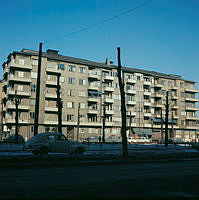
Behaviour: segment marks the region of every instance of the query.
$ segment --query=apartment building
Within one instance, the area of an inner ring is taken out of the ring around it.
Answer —
[[[62,115],[63,131],[70,138],[76,139],[78,115],[78,108],[80,105],[79,116],[79,139],[102,135],[103,107],[105,105],[105,131],[106,137],[113,136],[120,136],[121,119],[120,102],[120,95],[117,74],[117,67],[108,61],[105,63],[100,63],[87,60],[60,55],[57,51],[50,49],[42,53],[41,76],[39,114],[39,132],[48,131],[56,131],[58,123],[58,110],[56,101],[57,97],[56,91],[58,74],[60,74],[61,96],[63,103]],[[197,127],[196,122],[198,119],[195,113],[199,110],[196,106],[198,90],[195,89],[195,82],[184,79],[180,76],[132,68],[122,67],[125,84],[126,103],[127,113],[127,124],[128,134],[135,133],[140,133],[150,135],[161,132],[161,114],[165,119],[165,111],[166,91],[169,91],[169,137],[181,137],[186,140],[197,138]],[[19,112],[19,134],[23,135],[26,139],[30,138],[34,132],[34,119],[36,88],[38,61],[38,51],[24,49],[21,51],[14,51],[8,56],[7,61],[3,63],[3,68],[4,72],[3,77],[3,132],[14,133],[15,127],[15,106],[13,100],[17,90],[17,95],[20,99]]]

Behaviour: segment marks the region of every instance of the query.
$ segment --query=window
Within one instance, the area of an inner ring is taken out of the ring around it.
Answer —
[[[70,114],[67,114],[67,121],[74,121],[74,115]]]
[[[84,120],[84,115],[80,115],[79,118],[80,122],[83,122]]]
[[[38,60],[34,59],[32,61],[33,66],[34,65],[38,65]]]
[[[180,87],[184,87],[184,82],[180,82]]]
[[[35,92],[36,90],[36,85],[31,85],[31,92]]]
[[[20,72],[19,70],[18,75],[19,78],[24,78],[24,72]]]
[[[23,85],[18,85],[18,91],[23,91]]]
[[[34,119],[35,113],[34,112],[30,112],[30,118],[33,119]]]
[[[51,79],[51,75],[47,75],[47,80],[50,81]]]
[[[63,64],[58,64],[58,69],[64,70],[65,69],[65,65]]]
[[[35,99],[30,99],[30,105],[35,105]]]
[[[67,102],[67,108],[74,108],[74,102]]]
[[[165,85],[165,81],[164,80],[160,80],[160,84],[163,85]]]
[[[85,80],[79,79],[79,85],[85,85]]]
[[[85,97],[85,91],[79,91],[79,97]]]
[[[75,84],[75,78],[73,77],[69,77],[68,79],[68,83],[71,84]]]
[[[86,105],[85,107],[85,103],[80,103],[80,109],[85,109]]]
[[[32,78],[36,79],[37,77],[37,73],[35,72],[31,72],[31,78]]]
[[[72,65],[70,65],[69,64],[68,69],[70,72],[75,72],[75,69],[76,67]]]
[[[185,92],[181,92],[181,97],[185,97]]]
[[[137,76],[137,80],[140,81],[141,79],[141,77],[139,76]]]
[[[24,65],[25,61],[24,59],[19,59],[19,63],[20,65]]]
[[[80,73],[85,73],[86,69],[85,67],[80,67],[79,70]]]
[[[119,88],[119,84],[117,82],[115,85],[115,88]]]
[[[168,81],[168,86],[171,87],[172,87],[172,81]]]
[[[74,96],[74,93],[73,95],[74,91],[70,89],[67,91],[68,96]]]
[[[64,77],[62,75],[60,78],[60,82],[64,83],[62,82],[64,82]]]

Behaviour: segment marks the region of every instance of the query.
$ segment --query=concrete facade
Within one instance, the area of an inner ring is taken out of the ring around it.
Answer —
[[[76,139],[78,114],[78,106],[80,103],[80,119],[79,140],[89,137],[102,135],[103,106],[105,105],[106,109],[106,118],[105,129],[106,137],[113,136],[120,136],[121,119],[120,104],[120,95],[117,74],[117,66],[107,63],[101,63],[59,55],[57,51],[49,50],[42,53],[42,64],[40,94],[40,99],[39,132],[47,131],[56,131],[58,122],[58,109],[56,105],[57,93],[56,95],[57,78],[57,74],[61,74],[60,82],[61,86],[61,96],[63,103],[62,118],[63,126],[62,130],[70,138]],[[161,129],[161,110],[165,119],[165,109],[166,91],[170,91],[169,100],[170,105],[169,110],[169,137],[181,137],[186,141],[196,139],[197,129],[196,121],[198,120],[196,113],[199,109],[195,107],[198,100],[195,95],[199,92],[195,88],[195,82],[186,80],[179,76],[160,73],[132,68],[123,67],[123,72],[125,83],[128,134],[131,133],[128,129],[132,128],[133,132],[146,131],[160,133]],[[15,106],[13,102],[13,98],[16,91],[21,100],[19,107],[19,124],[20,122],[19,134],[23,135],[26,139],[30,138],[34,132],[34,117],[37,73],[38,63],[38,51],[24,50],[17,52],[12,52],[3,66],[4,73],[3,78],[3,91],[2,95],[3,107],[3,133],[14,133],[15,126]]]

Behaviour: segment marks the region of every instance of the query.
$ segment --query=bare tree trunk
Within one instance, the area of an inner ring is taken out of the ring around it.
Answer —
[[[124,83],[124,79],[122,79],[122,68],[120,58],[120,48],[117,48],[118,52],[118,68],[117,70],[118,74],[118,78],[120,90],[121,102],[121,108],[122,122],[121,133],[122,139],[122,143],[123,157],[128,157],[128,147],[127,143],[126,128],[126,105],[125,98]]]

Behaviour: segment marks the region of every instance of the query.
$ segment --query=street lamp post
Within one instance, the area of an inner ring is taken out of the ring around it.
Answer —
[[[167,148],[168,144],[168,122],[169,108],[169,100],[168,102],[169,91],[167,91],[166,94],[166,106],[165,121],[165,145]]]
[[[18,109],[18,107],[21,102],[21,97],[20,99],[17,95],[17,91],[15,91],[14,104],[15,102],[16,109],[15,124],[15,141],[17,144],[18,140],[18,131],[19,123],[18,120],[19,122],[18,116],[19,118],[18,114],[19,116],[18,112],[19,114]]]

